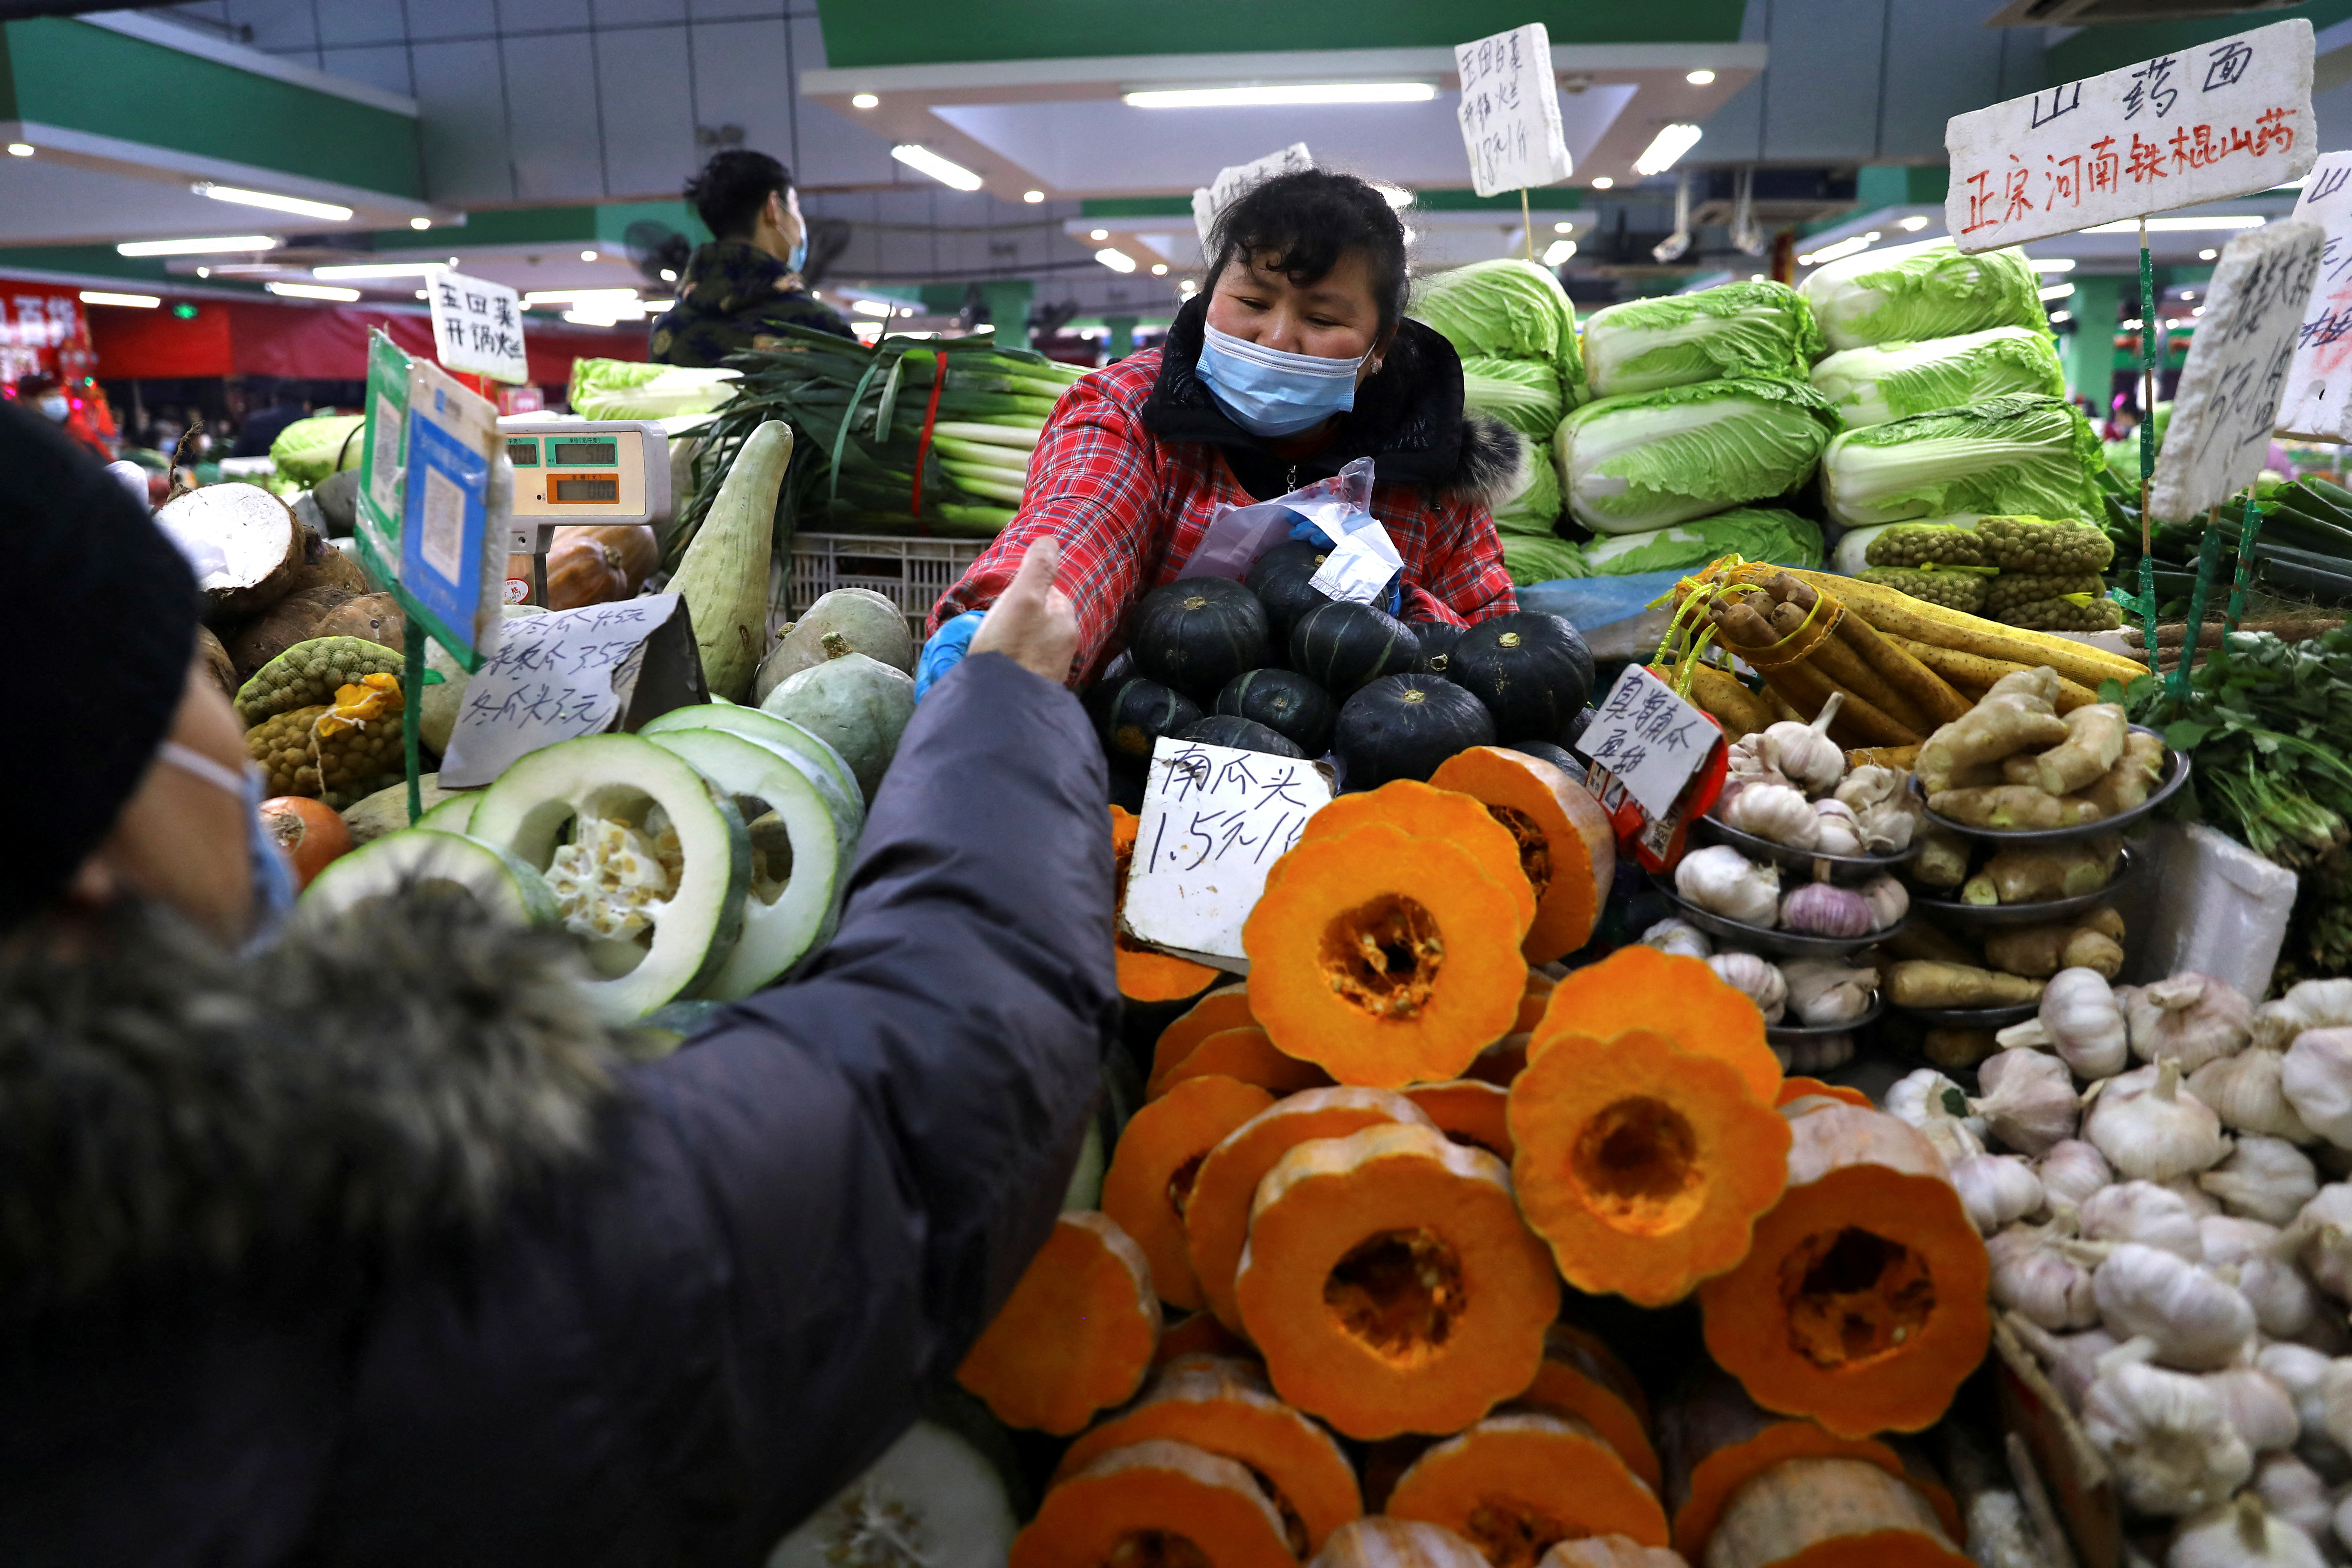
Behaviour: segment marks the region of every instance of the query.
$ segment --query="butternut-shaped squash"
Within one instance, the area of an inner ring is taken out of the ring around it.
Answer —
[[[1734,1067],[1763,1105],[1775,1104],[1784,1074],[1765,1037],[1762,1016],[1749,998],[1720,980],[1704,961],[1636,944],[1620,949],[1600,963],[1574,971],[1555,987],[1542,1022],[1528,1044],[1528,1060],[1538,1060],[1564,1035],[1605,1040],[1628,1029],[1647,1028],[1671,1033],[1679,1049],[1719,1058]]]
[[[1215,1314],[1203,1309],[1163,1328],[1152,1363],[1155,1371],[1181,1357],[1190,1355],[1245,1356],[1255,1353],[1246,1342],[1218,1321]]]
[[[1148,1097],[1161,1075],[1179,1063],[1209,1035],[1228,1029],[1253,1026],[1256,1021],[1249,1010],[1246,983],[1237,982],[1219,986],[1202,994],[1187,1011],[1167,1025],[1157,1039],[1147,1086]]]
[[[1494,1568],[1535,1568],[1549,1548],[1564,1541],[1607,1534],[1624,1535],[1644,1545],[1664,1546],[1668,1542],[1667,1521],[1656,1498],[1585,1423],[1570,1415],[1531,1412],[1494,1415],[1429,1449],[1398,1482],[1386,1505],[1391,1515],[1438,1523],[1473,1541]]]
[[[1438,788],[1464,793],[1477,800],[1514,836],[1524,874],[1536,895],[1537,913],[1523,940],[1523,951],[1529,963],[1549,963],[1584,946],[1591,939],[1615,875],[1616,837],[1608,816],[1579,782],[1549,763],[1504,747],[1470,747],[1438,767],[1430,783]]]
[[[1542,1245],[1520,1221],[1505,1166],[1491,1155],[1452,1143],[1432,1126],[1393,1123],[1297,1146],[1260,1183],[1235,1288],[1244,1327],[1265,1358],[1273,1384],[1286,1400],[1359,1438],[1458,1431],[1531,1384],[1541,1358],[1544,1329],[1557,1314],[1559,1289]]]
[[[1734,1378],[1711,1366],[1695,1372],[1664,1411],[1659,1436],[1668,1464],[1665,1500],[1671,1511],[1674,1545],[1694,1561],[1703,1560],[1713,1533],[1733,1495],[1750,1479],[1784,1460],[1801,1458],[1836,1458],[1861,1460],[1901,1479],[1906,1471],[1895,1450],[1874,1439],[1839,1437],[1808,1419],[1776,1416],[1757,1406]]]
[[[1103,1184],[1102,1209],[1142,1250],[1158,1299],[1191,1310],[1203,1306],[1188,1250],[1184,1217],[1195,1176],[1209,1152],[1228,1134],[1275,1102],[1265,1089],[1218,1075],[1186,1079],[1136,1110],[1118,1139]]]
[[[1518,1405],[1572,1415],[1585,1422],[1615,1450],[1644,1485],[1662,1495],[1663,1468],[1647,1427],[1647,1405],[1638,1384],[1615,1356],[1583,1331],[1557,1322],[1547,1331],[1544,1358],[1533,1384],[1514,1402]]]
[[[1222,971],[1151,949],[1119,930],[1115,931],[1118,978],[1122,995],[1138,1002],[1173,1002],[1200,994],[1221,978]],[[1122,912],[1140,818],[1114,804],[1110,807],[1116,874],[1115,910]]]
[[[1874,1109],[1874,1102],[1861,1090],[1846,1086],[1835,1086],[1810,1077],[1798,1076],[1784,1078],[1775,1103],[1777,1109],[1786,1107],[1801,1100],[1811,1097],[1824,1098],[1865,1109]]]
[[[1951,1542],[1927,1503],[1915,1490],[1874,1464],[1845,1458],[1800,1458],[1781,1461],[1748,1480],[1733,1495],[1716,1527],[1704,1562],[1706,1568],[1970,1568],[1970,1560]]]
[[[1286,1542],[1299,1557],[1320,1548],[1333,1531],[1363,1512],[1355,1471],[1337,1442],[1322,1426],[1276,1398],[1254,1363],[1238,1359],[1194,1356],[1176,1362],[1152,1380],[1134,1404],[1103,1420],[1071,1444],[1055,1472],[1054,1484],[1075,1475],[1108,1451],[1156,1437],[1183,1443],[1244,1465],[1257,1478],[1284,1524]]]
[[[1137,1568],[1297,1568],[1280,1518],[1244,1465],[1182,1443],[1152,1438],[1101,1454],[1084,1469],[1048,1491],[1035,1517],[1013,1540],[1007,1568],[1103,1568],[1107,1564],[1135,1564]]]
[[[1161,1320],[1143,1253],[1117,1225],[1097,1211],[1070,1211],[1059,1215],[1054,1231],[957,1371],[957,1381],[1007,1425],[1066,1435],[1080,1430],[1097,1411],[1121,1404],[1133,1395],[1150,1364]]]
[[[1472,852],[1518,909],[1522,926],[1535,919],[1538,900],[1524,874],[1513,878],[1509,873],[1522,865],[1517,839],[1472,796],[1409,779],[1398,779],[1370,791],[1339,795],[1309,816],[1298,838],[1300,844],[1334,837],[1361,826],[1381,822],[1398,827],[1413,837],[1443,841]]]
[[[1658,999],[1663,1031],[1630,1029],[1606,1041],[1561,1035],[1518,1076],[1508,1092],[1514,1184],[1528,1224],[1546,1240],[1563,1276],[1580,1291],[1620,1294],[1643,1306],[1665,1306],[1686,1296],[1701,1280],[1733,1268],[1746,1255],[1755,1221],[1776,1202],[1787,1179],[1790,1123],[1753,1092],[1730,1063],[1677,1047],[1692,1026],[1675,1014],[1680,998]]]
[[[1414,837],[1391,825],[1379,822],[1296,847],[1283,858],[1284,876],[1267,889],[1244,926],[1244,947],[1253,964],[1248,983],[1252,1013],[1284,1053],[1316,1062],[1339,1082],[1387,1088],[1456,1078],[1484,1046],[1507,1033],[1525,989],[1517,910],[1475,854],[1449,843]]]
[[[1307,1568],[1486,1568],[1486,1559],[1472,1543],[1452,1531],[1428,1522],[1376,1515],[1352,1521],[1335,1531]]]
[[[1624,1535],[1608,1535],[1561,1542],[1551,1549],[1541,1561],[1540,1568],[1690,1568],[1684,1556],[1669,1549],[1646,1546]]]
[[[1185,1230],[1193,1272],[1209,1311],[1222,1323],[1238,1332],[1243,1327],[1234,1283],[1248,1237],[1252,1207],[1261,1181],[1288,1152],[1305,1142],[1347,1136],[1370,1127],[1394,1122],[1434,1125],[1413,1103],[1393,1091],[1359,1087],[1331,1087],[1296,1093],[1258,1112],[1219,1142],[1198,1168],[1185,1212]]]
[[[1706,1343],[1715,1359],[1765,1409],[1810,1416],[1841,1436],[1922,1429],[1942,1416],[1958,1385],[1983,1358],[1990,1337],[1988,1257],[1934,1146],[1916,1130],[1884,1112],[1832,1103],[1793,1118],[1786,1191],[1755,1228],[1752,1248],[1740,1265],[1699,1288]]]
[[[1454,1142],[1484,1150],[1508,1163],[1513,1158],[1515,1146],[1507,1124],[1508,1090],[1492,1084],[1467,1079],[1441,1083],[1411,1086],[1402,1092],[1419,1108]]]
[[[1156,1098],[1181,1081],[1204,1076],[1223,1076],[1257,1086],[1278,1097],[1331,1084],[1330,1078],[1318,1064],[1283,1054],[1262,1027],[1246,1025],[1208,1035],[1182,1059],[1153,1080],[1146,1098]]]

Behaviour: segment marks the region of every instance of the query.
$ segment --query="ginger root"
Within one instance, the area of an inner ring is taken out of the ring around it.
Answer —
[[[2041,980],[1938,961],[1901,961],[1887,966],[1885,972],[1887,998],[1898,1006],[1927,1008],[1972,1008],[2016,1005],[2038,1001],[2044,985]]]
[[[2112,834],[2092,839],[2040,847],[2002,849],[1962,887],[1962,901],[1980,905],[2037,902],[2090,893],[2106,886],[2115,874],[2123,841]]]
[[[2047,829],[2074,826],[2101,819],[2100,808],[2080,797],[2049,794],[2038,785],[2013,784],[1970,788],[1952,788],[1931,794],[1927,804],[1937,814],[1967,826],[1995,828]]]
[[[2102,778],[2122,755],[2130,726],[2121,705],[2103,703],[2075,710],[2063,720],[2070,732],[2065,742],[2038,756],[2039,785],[2053,795],[2068,795]]]
[[[2069,739],[2068,725],[2055,715],[2056,676],[2044,667],[2003,677],[1969,713],[1938,728],[1922,743],[1915,768],[1929,795],[1955,787],[1956,776],[1978,769],[1991,768],[2018,752],[2053,747]]]
[[[2121,942],[2124,932],[2122,919],[2111,909],[2100,909],[2078,921],[1993,931],[1985,937],[1986,962],[1995,968],[2016,974],[2045,978],[2067,968],[2089,968],[2111,982],[2120,972],[2125,956]]]
[[[2162,774],[2166,747],[2158,736],[2136,731],[2128,732],[2120,755],[2105,773],[2083,792],[2083,797],[2099,808],[2103,817],[2115,816],[2142,805]]]

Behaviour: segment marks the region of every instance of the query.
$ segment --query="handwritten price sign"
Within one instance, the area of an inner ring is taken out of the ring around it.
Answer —
[[[2294,19],[2160,56],[2145,62],[1950,118],[1946,132],[1952,171],[1946,221],[1959,250],[1975,253],[2183,206],[2243,195],[2297,179],[2312,168],[2319,144],[2311,103],[2314,45],[2310,23]]]
[[[1267,869],[1297,841],[1309,816],[1331,800],[1329,784],[1313,763],[1258,752],[1162,738],[1154,752],[1121,920],[1122,927],[1135,939],[1216,960],[1241,960],[1243,926],[1263,892]]]
[[[1565,142],[1547,26],[1534,23],[1454,47],[1462,95],[1456,110],[1477,195],[1491,196],[1517,189],[1546,186],[1570,177],[1573,168]]]
[[[1706,715],[1639,665],[1627,666],[1574,748],[1596,766],[1587,784],[1611,810],[1628,794],[1653,821],[1665,817],[1692,775],[1705,762],[1722,732]]]
[[[2320,226],[2325,235],[2316,279],[2299,328],[2284,402],[2277,417],[2278,435],[2334,442],[2352,441],[2352,152],[2326,154],[2315,163],[2293,216]]]
[[[439,775],[446,787],[467,787],[494,781],[515,760],[543,746],[610,729],[638,685],[649,641],[684,617],[679,595],[667,594],[504,621],[499,647],[470,679]]]

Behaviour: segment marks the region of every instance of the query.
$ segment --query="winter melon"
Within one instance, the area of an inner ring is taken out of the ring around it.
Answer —
[[[841,588],[822,595],[782,637],[760,668],[754,688],[755,700],[763,700],[784,679],[824,661],[827,657],[823,639],[827,633],[838,634],[853,649],[911,675],[918,649],[903,612],[882,594],[864,588]]]
[[[921,1564],[925,1568],[1003,1568],[1018,1525],[1001,1469],[977,1445],[941,1423],[918,1421],[874,1465],[841,1490],[773,1549],[766,1568],[833,1568],[856,1563]]]
[[[778,685],[761,703],[760,710],[798,724],[831,745],[849,765],[866,801],[870,804],[915,709],[914,682],[909,675],[852,649],[837,633],[825,635],[826,661],[793,675]]]
[[[494,847],[457,834],[415,826],[390,833],[332,861],[313,879],[298,904],[298,916],[306,921],[333,917],[369,899],[415,892],[426,896],[453,888],[464,889],[493,911],[520,925],[552,925],[558,918],[555,898],[543,879],[520,858]]]

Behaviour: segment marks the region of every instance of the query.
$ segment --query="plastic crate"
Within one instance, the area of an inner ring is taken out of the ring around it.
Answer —
[[[857,586],[881,594],[899,608],[919,645],[932,606],[988,546],[989,541],[824,533],[796,533],[793,542],[791,568],[778,620],[797,619],[820,595],[835,589]]]

